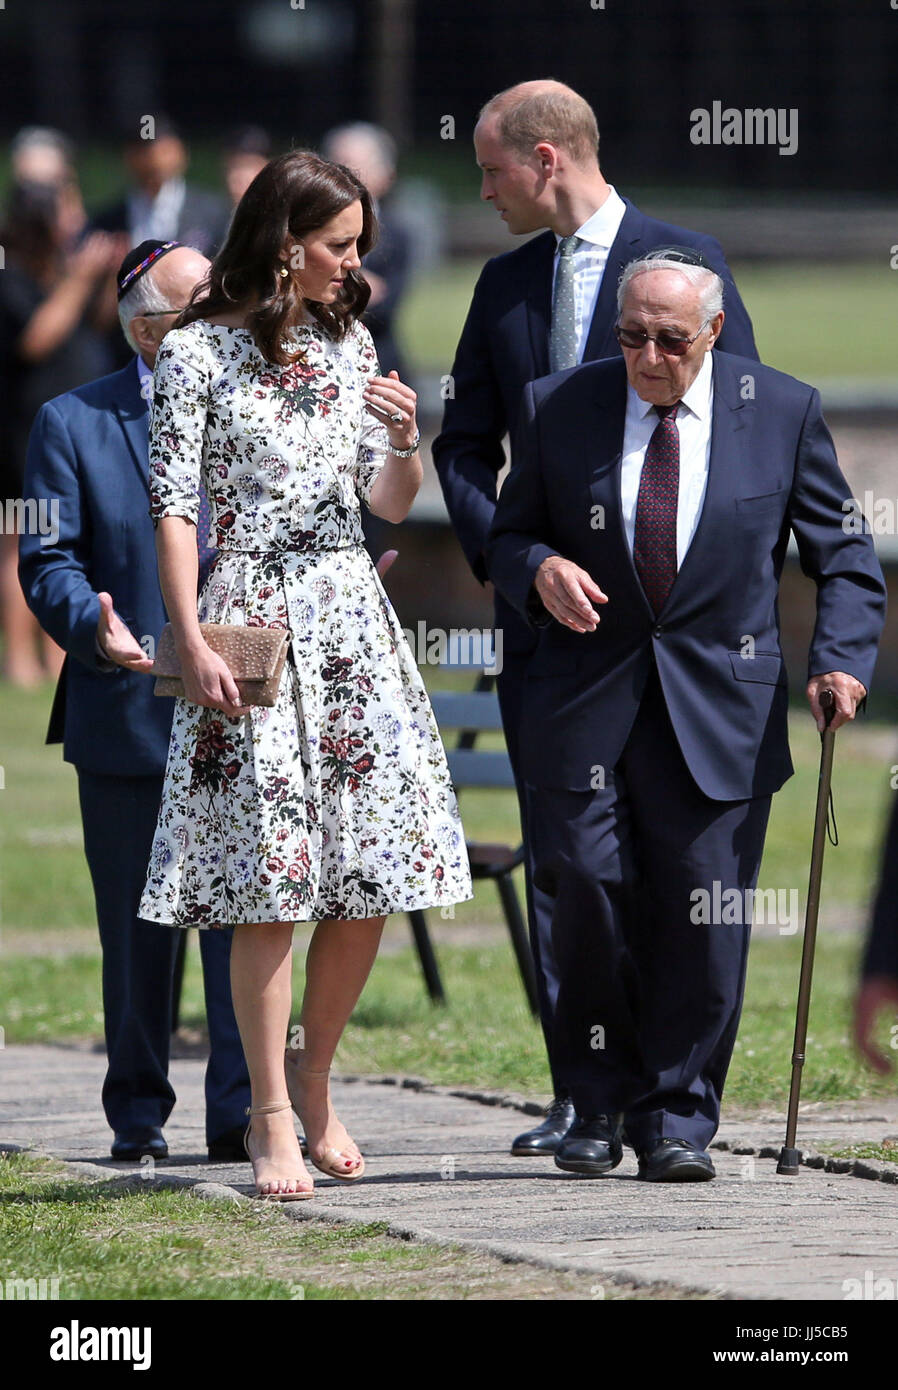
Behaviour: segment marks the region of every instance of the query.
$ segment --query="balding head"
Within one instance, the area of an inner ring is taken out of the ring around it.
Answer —
[[[179,309],[185,306],[196,284],[204,278],[210,267],[210,261],[193,247],[182,246],[172,250],[147,272],[147,276],[170,305]]]
[[[162,339],[173,325],[177,314],[187,305],[194,288],[207,276],[211,262],[194,248],[180,245],[163,256],[142,275],[119,301],[119,315],[122,328],[129,345],[151,367]]]
[[[480,198],[491,203],[514,235],[549,227],[561,237],[573,233],[601,206],[610,193],[597,162],[598,132],[594,115],[588,103],[570,87],[551,79],[520,83],[492,97],[483,108],[473,134],[476,157],[483,174]]]
[[[577,164],[584,167],[597,165],[599,136],[595,115],[588,102],[569,86],[552,79],[541,79],[517,84],[493,96],[479,112],[478,128],[493,135],[506,147],[522,158],[530,156],[538,143],[547,142],[555,146]]]

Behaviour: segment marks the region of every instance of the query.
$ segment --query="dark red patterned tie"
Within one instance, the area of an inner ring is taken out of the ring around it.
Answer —
[[[633,558],[645,592],[657,617],[664,605],[677,573],[677,518],[679,475],[679,436],[675,420],[679,401],[670,406],[656,406],[655,410],[660,418],[647,447],[641,475],[636,511]]]

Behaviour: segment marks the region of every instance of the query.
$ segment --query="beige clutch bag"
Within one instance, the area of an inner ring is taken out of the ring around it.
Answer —
[[[200,630],[207,645],[224,659],[238,686],[242,704],[249,705],[274,706],[289,643],[290,631],[281,628],[209,623],[200,623]],[[154,664],[150,674],[155,675],[154,694],[160,696],[184,696],[184,687],[171,624],[166,623],[159,637]]]

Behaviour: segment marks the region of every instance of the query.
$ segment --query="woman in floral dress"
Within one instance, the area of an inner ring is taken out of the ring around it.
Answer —
[[[369,333],[358,320],[369,294],[358,268],[375,235],[368,192],[348,170],[300,150],[275,160],[260,172],[238,206],[226,244],[157,355],[150,437],[151,513],[156,529],[160,581],[184,677],[185,697],[176,701],[162,801],[139,916],[150,921],[204,929],[234,925],[231,966],[233,1000],[252,1083],[252,1120],[247,1142],[259,1196],[292,1200],[312,1193],[290,1114],[291,1103],[302,1120],[313,1164],[334,1177],[360,1178],[365,1162],[331,1107],[327,1077],[336,1046],[371,969],[387,913],[468,900],[472,889],[464,836],[440,738],[417,666],[362,540],[359,501],[392,523],[405,518],[422,479],[413,393],[394,373],[381,378]],[[275,706],[244,707],[227,664],[202,641],[200,621],[286,628],[291,635]],[[291,1009],[291,938],[295,921],[316,922],[307,957],[299,1048],[284,1050]],[[197,601],[197,484],[206,488],[218,554]]]

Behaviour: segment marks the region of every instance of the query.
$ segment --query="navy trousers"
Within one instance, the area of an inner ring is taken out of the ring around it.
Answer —
[[[769,796],[739,801],[711,801],[697,787],[681,755],[654,665],[631,734],[618,764],[595,791],[556,790],[527,784],[528,822],[533,851],[534,883],[554,898],[551,933],[559,980],[552,1047],[580,1116],[624,1111],[626,1139],[638,1150],[648,1149],[661,1137],[681,1137],[705,1148],[718,1128],[722,1091],[736,1036],[742,1004],[750,931],[750,894],[757,880],[771,800]],[[726,921],[702,921],[704,903],[713,919],[715,902],[734,902],[733,887],[748,910],[717,912]]]
[[[566,1094],[569,1088],[555,1057],[553,1047],[554,1017],[558,993],[558,976],[552,932],[552,897],[534,884],[532,855],[527,822],[527,804],[526,789],[519,770],[519,731],[524,674],[531,652],[503,652],[502,670],[497,674],[497,691],[508,753],[516,779],[524,852],[525,898],[531,948],[535,966],[541,1024],[546,1044],[554,1095]]]
[[[98,775],[78,767],[79,793],[86,855],[93,884],[103,959],[102,976],[107,1072],[101,1094],[109,1127],[120,1133],[164,1126],[176,1101],[168,1077],[172,1008],[172,981],[179,929],[141,921],[137,916],[161,800],[163,777]],[[210,1048],[205,1080],[207,1142],[244,1123],[244,1108],[250,1104],[249,1080],[231,999],[229,972],[231,929],[199,932]]]

